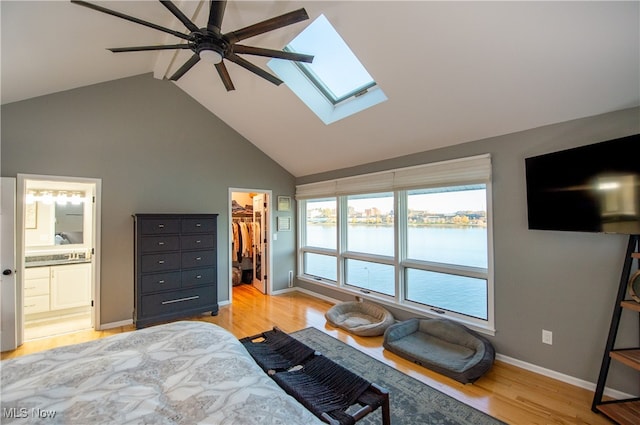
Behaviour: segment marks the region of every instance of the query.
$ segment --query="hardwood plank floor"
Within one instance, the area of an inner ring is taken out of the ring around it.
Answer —
[[[461,401],[510,424],[534,425],[553,424],[607,425],[612,422],[590,410],[592,392],[497,361],[489,372],[473,384],[464,385],[414,364],[382,348],[382,337],[358,337],[332,327],[325,322],[324,313],[332,305],[328,302],[297,292],[274,296],[263,296],[250,285],[241,285],[233,289],[233,303],[220,308],[219,315],[214,317],[205,315],[190,319],[211,322],[225,328],[239,338],[256,334],[276,326],[286,332],[291,332],[308,327],[314,327],[423,382]],[[135,330],[132,325],[103,331],[87,331],[51,338],[27,342],[16,350],[2,353],[2,359],[12,358],[54,347],[92,340],[113,334]]]

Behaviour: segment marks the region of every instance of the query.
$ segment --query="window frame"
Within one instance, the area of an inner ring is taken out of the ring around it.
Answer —
[[[310,83],[319,90],[326,99],[328,101],[334,106],[351,98],[361,96],[365,94],[377,85],[376,81],[372,81],[366,84],[357,87],[345,94],[339,97],[335,96],[332,91],[318,75],[304,62],[293,62],[300,72],[309,79]],[[282,51],[294,53],[299,53],[289,46],[285,46]]]
[[[311,184],[303,189],[313,188],[308,194],[303,191],[298,201],[298,257],[297,280],[327,286],[340,292],[364,297],[401,310],[430,317],[445,317],[462,323],[474,329],[491,335],[495,335],[494,303],[493,236],[492,187],[490,175],[490,156],[484,155],[489,161],[489,169],[487,178],[479,179],[472,173],[461,172],[459,177],[454,177],[443,183],[431,185],[428,188],[448,187],[483,184],[485,189],[487,222],[487,268],[450,264],[407,258],[408,208],[408,192],[413,189],[427,188],[421,185],[404,188],[394,188],[392,191],[366,188],[359,192],[357,187],[351,190],[340,190],[341,185],[346,186],[351,181],[369,182],[370,186],[380,186],[380,174],[402,172],[416,173],[415,167],[357,176],[349,178]],[[450,310],[446,310],[406,299],[407,288],[406,269],[412,269],[463,276],[486,280],[487,319],[483,319]],[[373,193],[393,192],[394,200],[394,256],[389,256],[347,251],[347,236],[348,216],[347,200],[349,195]],[[335,191],[336,202],[337,237],[337,250],[319,249],[305,245],[306,237],[306,200],[327,198],[327,196],[315,196],[314,191],[322,192]],[[345,265],[347,260],[359,260],[394,266],[395,292],[393,296],[368,290],[346,283]],[[305,251],[334,256],[336,261],[337,281],[318,279],[303,273]],[[435,163],[435,170],[441,169],[436,165],[448,165],[444,163]],[[425,167],[424,173],[430,174],[429,167]]]

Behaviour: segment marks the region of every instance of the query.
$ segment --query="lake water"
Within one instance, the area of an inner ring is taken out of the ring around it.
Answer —
[[[409,226],[407,238],[407,258],[449,264],[487,268],[487,232],[485,227],[423,226]],[[448,310],[487,320],[487,280],[414,269],[406,269],[406,299],[437,308]],[[395,294],[395,268],[389,265],[348,259],[346,263],[346,281],[350,285],[392,296]],[[348,250],[394,257],[394,230],[393,226],[357,225],[349,224],[347,233]],[[306,254],[305,273],[337,281],[335,257],[312,254]],[[307,240],[309,245],[335,249],[336,227],[331,225],[317,225],[307,224]]]

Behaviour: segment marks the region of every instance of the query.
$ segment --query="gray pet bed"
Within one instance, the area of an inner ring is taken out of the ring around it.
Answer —
[[[337,304],[330,308],[325,314],[327,321],[334,326],[345,330],[356,335],[363,336],[376,336],[383,335],[386,329],[395,322],[393,314],[381,306],[370,302],[345,302]]]
[[[447,319],[411,319],[391,325],[385,332],[383,346],[388,350],[398,355],[463,383],[470,383],[476,380],[491,368],[495,357],[494,348],[488,340],[462,325]]]

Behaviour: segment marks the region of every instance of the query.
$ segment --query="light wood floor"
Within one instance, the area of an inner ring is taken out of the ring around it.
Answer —
[[[382,337],[358,337],[336,329],[326,323],[324,312],[332,305],[328,302],[296,292],[275,296],[264,296],[248,284],[233,288],[233,304],[221,307],[219,315],[214,317],[204,315],[191,319],[212,322],[225,328],[239,338],[256,334],[276,326],[286,332],[291,332],[308,327],[314,327],[423,382],[461,401],[510,424],[534,425],[539,424],[581,424],[603,425],[612,424],[606,418],[590,411],[592,392],[497,361],[488,373],[473,384],[464,385],[409,362],[387,351],[382,348]],[[86,341],[133,330],[132,325],[103,331],[88,331],[25,343],[16,350],[2,354],[2,359],[16,357],[54,347]],[[415,424],[397,424],[402,425],[419,425]]]

